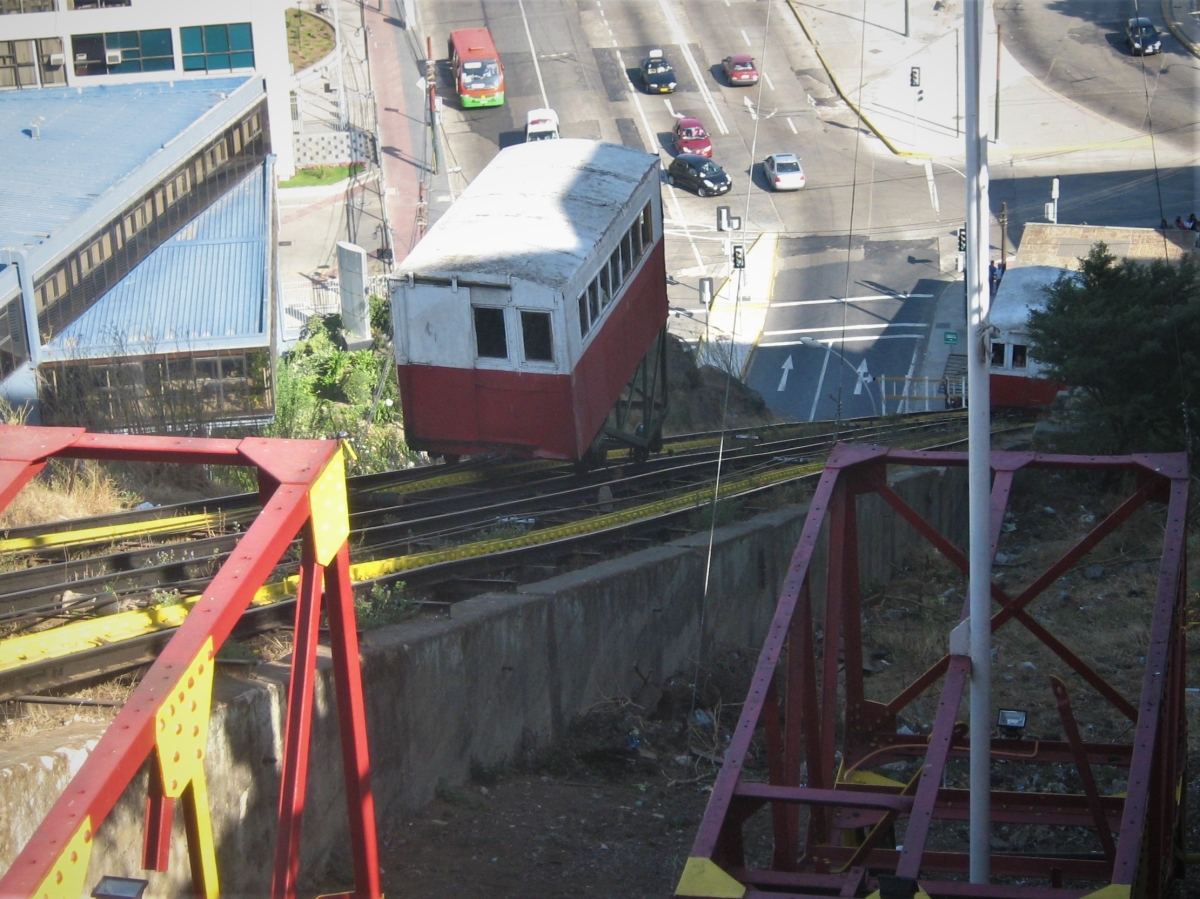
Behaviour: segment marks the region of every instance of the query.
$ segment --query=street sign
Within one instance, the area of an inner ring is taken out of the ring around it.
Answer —
[[[957,331],[944,331],[943,334],[944,344],[949,345],[957,345],[959,341],[959,336]]]

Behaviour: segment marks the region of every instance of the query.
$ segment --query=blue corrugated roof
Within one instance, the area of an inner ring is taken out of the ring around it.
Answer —
[[[59,360],[192,351],[229,347],[267,346],[268,342],[266,299],[268,208],[264,195],[265,165],[255,171],[138,265],[93,307],[53,339],[43,350],[45,358]]]
[[[223,94],[229,94],[250,80],[246,76],[59,89],[0,91],[0,246],[35,246],[93,205],[99,198],[220,102]],[[40,116],[40,139],[31,138],[31,124]]]

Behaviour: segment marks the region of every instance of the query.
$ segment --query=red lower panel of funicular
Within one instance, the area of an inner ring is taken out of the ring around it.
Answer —
[[[423,365],[400,365],[398,371],[407,443],[414,449],[463,455],[497,451],[554,459],[579,459],[586,452],[622,391],[666,321],[668,309],[665,287],[665,258],[661,241],[652,251],[571,374],[541,374],[508,370],[455,368]]]
[[[990,378],[990,401],[992,406],[1036,407],[1050,405],[1058,393],[1067,388],[1062,383],[1048,379],[1006,375],[991,373]]]

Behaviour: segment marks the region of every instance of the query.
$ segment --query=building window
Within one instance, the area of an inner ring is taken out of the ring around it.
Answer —
[[[477,356],[481,358],[507,359],[508,355],[506,333],[503,308],[487,307],[473,307],[477,349]]]
[[[34,40],[19,40],[17,41],[0,41],[0,90],[7,90],[25,87],[34,87],[38,85],[35,46]]]
[[[69,8],[75,10],[108,8],[127,7],[131,5],[131,0],[68,0]]]
[[[150,30],[78,35],[71,36],[76,76],[115,74],[174,70],[174,61],[170,28]]]
[[[0,0],[0,15],[7,14],[28,13],[50,11],[55,11],[55,0]]]
[[[999,342],[994,342],[991,346],[991,367],[1001,368],[1005,367],[1006,344]]]
[[[521,318],[525,362],[554,362],[553,353],[551,323],[550,313],[521,311]]]
[[[184,27],[180,28],[180,37],[184,71],[224,71],[254,67],[253,37],[250,23]]]

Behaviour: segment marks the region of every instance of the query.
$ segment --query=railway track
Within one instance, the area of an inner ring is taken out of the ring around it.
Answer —
[[[870,422],[839,434],[790,425],[726,434],[697,434],[675,439],[663,454],[645,463],[580,474],[568,465],[543,462],[437,467],[351,479],[352,579],[358,592],[402,579],[414,601],[436,608],[480,592],[509,589],[613,554],[690,533],[682,520],[712,503],[718,460],[721,468],[720,499],[742,499],[817,475],[835,438],[916,448],[945,448],[965,441],[965,419],[959,414]],[[10,634],[0,642],[0,701],[69,685],[142,665],[155,657],[235,544],[257,505],[253,494],[220,498],[197,510],[195,504],[119,515],[9,534],[6,557],[20,559],[27,566],[0,574],[0,623]],[[243,634],[289,623],[295,559],[280,566],[242,621]],[[152,525],[135,546],[126,545],[141,524]],[[44,539],[56,536],[52,551]],[[110,551],[87,554],[98,546]]]

